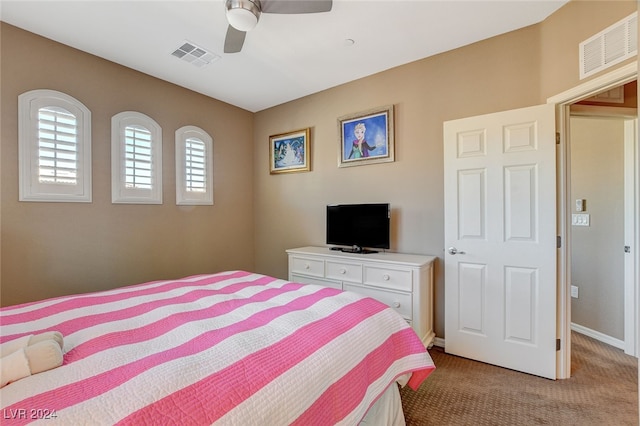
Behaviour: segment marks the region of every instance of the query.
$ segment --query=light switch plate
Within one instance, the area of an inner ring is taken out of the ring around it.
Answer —
[[[572,225],[575,226],[590,226],[590,216],[591,215],[582,213],[583,214],[572,214]]]

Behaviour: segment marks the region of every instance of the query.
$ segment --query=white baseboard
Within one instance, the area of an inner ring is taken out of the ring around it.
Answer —
[[[615,338],[577,324],[571,322],[571,330],[575,331],[599,341],[617,348],[623,350],[625,349],[625,345],[624,341]],[[440,347],[445,348],[445,339],[437,337],[435,337],[433,341],[433,345]]]
[[[571,322],[571,330],[587,336],[604,343],[622,350],[626,349],[624,341],[618,339],[580,325]]]

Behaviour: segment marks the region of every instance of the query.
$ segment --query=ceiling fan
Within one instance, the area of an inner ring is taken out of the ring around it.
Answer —
[[[312,13],[327,12],[331,10],[333,0],[225,0],[226,15],[229,23],[224,46],[224,53],[236,53],[241,51],[247,32],[255,27],[262,13],[291,14]]]

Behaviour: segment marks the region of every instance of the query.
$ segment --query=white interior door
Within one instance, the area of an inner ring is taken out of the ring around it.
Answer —
[[[449,353],[552,379],[556,378],[556,156],[554,105],[548,104],[539,106],[444,122],[445,238],[445,350]]]

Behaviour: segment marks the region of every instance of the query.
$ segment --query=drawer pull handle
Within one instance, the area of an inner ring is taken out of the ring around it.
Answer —
[[[310,269],[310,265],[308,263],[306,264],[305,265],[305,269],[308,269],[306,270]]]
[[[401,305],[400,302],[395,301],[393,304],[393,307],[396,308],[400,308]]]
[[[339,272],[341,273],[339,274],[346,274],[346,272],[347,272],[345,268],[341,268]]]
[[[389,281],[390,277],[388,274],[384,274],[382,278],[383,278],[384,281]]]

